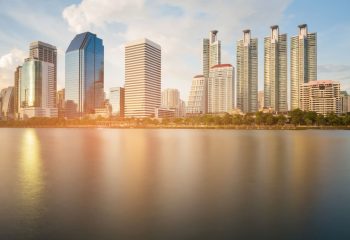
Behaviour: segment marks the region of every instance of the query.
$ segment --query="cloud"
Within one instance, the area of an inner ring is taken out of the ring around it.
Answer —
[[[123,0],[119,1],[107,0],[83,0],[78,4],[72,4],[64,9],[62,15],[71,32],[77,33],[88,30],[96,32],[105,41],[105,59],[111,66],[106,65],[105,72],[106,79],[113,77],[114,84],[116,84],[115,75],[120,79],[124,79],[124,54],[122,50],[124,43],[140,38],[146,37],[162,45],[162,87],[175,87],[180,89],[182,96],[186,100],[191,83],[192,77],[202,71],[201,62],[201,39],[206,37],[211,29],[219,29],[219,36],[223,46],[223,62],[233,63],[235,66],[234,57],[235,42],[242,36],[241,30],[248,27],[253,29],[253,34],[267,34],[270,25],[279,22],[285,10],[292,0],[272,0],[268,1],[254,0],[221,0],[217,1],[201,0],[182,1],[174,0]],[[264,31],[260,30],[262,25],[267,27]],[[113,49],[113,53],[107,49]]]
[[[21,50],[14,48],[16,49],[13,49],[8,53],[0,57],[0,87],[1,89],[9,86],[13,86],[14,82],[14,72],[16,68],[18,65],[22,65],[26,56],[25,52]]]
[[[84,31],[88,31],[93,26],[102,27],[105,23],[112,22],[126,21],[127,19],[138,15],[134,14],[142,11],[144,2],[141,0],[120,0],[116,1],[104,0],[84,0],[79,4],[75,4],[71,5],[64,9],[62,16],[68,23],[71,31],[78,33]]]

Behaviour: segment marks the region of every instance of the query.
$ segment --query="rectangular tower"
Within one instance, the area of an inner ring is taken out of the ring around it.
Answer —
[[[123,117],[124,117],[124,110],[125,102],[124,104],[125,94],[125,89],[121,87],[115,87],[110,89],[110,97],[109,102],[112,108],[112,116]]]
[[[14,112],[16,119],[19,113],[20,107],[20,102],[19,98],[20,94],[20,85],[22,73],[22,66],[18,66],[14,74]]]
[[[244,30],[243,39],[237,42],[237,108],[244,112],[244,113],[255,112],[258,110],[257,96],[258,82],[258,38],[252,39],[250,30]]]
[[[233,109],[234,103],[234,67],[230,64],[219,64],[221,65],[216,65],[212,67],[209,74],[208,89],[208,113],[231,113]]]
[[[51,63],[54,65],[54,90],[56,93],[57,89],[57,49],[55,46],[39,41],[34,42],[30,43],[29,58],[39,59],[38,60],[46,62]]]
[[[141,118],[154,116],[155,109],[160,107],[161,103],[161,46],[147,39],[143,39],[126,44],[125,49],[125,117],[132,117]]]
[[[297,26],[299,27],[299,35],[291,38],[291,102],[291,110],[295,109],[300,108],[300,88],[302,84],[307,83],[311,81],[317,80],[317,33],[308,33],[308,29],[306,24]]]
[[[287,99],[287,35],[285,34],[279,35],[279,26],[271,26],[271,36],[265,38],[264,41],[264,106],[276,112],[288,112]]]

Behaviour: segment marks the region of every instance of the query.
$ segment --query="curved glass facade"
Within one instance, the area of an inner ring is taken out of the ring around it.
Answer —
[[[104,48],[102,39],[96,37],[96,35],[88,32],[77,35],[71,42],[66,52],[65,70],[66,68],[65,77],[65,94],[66,116],[69,118],[81,117],[87,114],[93,114],[96,108],[100,108],[103,107],[104,101]]]
[[[31,59],[33,60],[27,61],[23,64],[22,71],[22,80],[20,86],[20,105],[22,108],[31,107],[41,107],[42,87],[42,75],[41,62],[38,60]]]

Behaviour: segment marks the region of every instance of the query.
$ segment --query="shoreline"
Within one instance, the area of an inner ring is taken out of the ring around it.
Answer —
[[[74,129],[72,128],[79,129],[88,129],[86,128],[93,129],[185,129],[218,130],[342,130],[347,131],[345,130],[350,130],[350,126],[288,126],[249,126],[241,125],[219,126],[170,126],[162,125],[154,126],[150,125],[146,126],[116,126],[94,125],[66,125],[62,126],[56,125],[29,125],[27,126],[0,126],[0,128],[55,128],[60,129],[58,128]]]

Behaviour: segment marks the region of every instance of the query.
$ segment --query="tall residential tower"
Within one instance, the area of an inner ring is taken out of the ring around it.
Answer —
[[[204,113],[206,113],[208,109],[208,88],[207,90],[210,69],[214,66],[221,64],[221,41],[219,41],[217,37],[218,31],[214,30],[209,32],[209,38],[203,39],[203,54],[202,58],[203,62],[203,74],[205,81],[204,85],[205,87],[204,91],[205,95],[204,102]]]
[[[251,39],[251,30],[244,30],[243,39],[237,42],[237,108],[245,113],[252,112],[256,112],[258,107],[257,99],[258,79],[258,38]]]
[[[287,34],[279,34],[279,26],[271,26],[271,36],[264,38],[264,106],[276,112],[288,112],[287,99]]]
[[[297,26],[299,27],[299,35],[291,38],[291,102],[291,110],[293,110],[301,107],[300,104],[300,89],[303,83],[307,83],[311,81],[317,80],[317,33],[308,33],[308,28],[306,24]]]
[[[208,84],[208,113],[231,113],[233,109],[234,105],[234,67],[230,64],[221,64],[213,66],[210,70]]]
[[[94,114],[95,109],[104,107],[104,48],[102,39],[98,38],[96,35],[89,32],[85,32],[77,35],[75,37],[71,42],[66,52],[65,71],[65,105],[66,117],[71,118],[82,117],[87,114]]]

